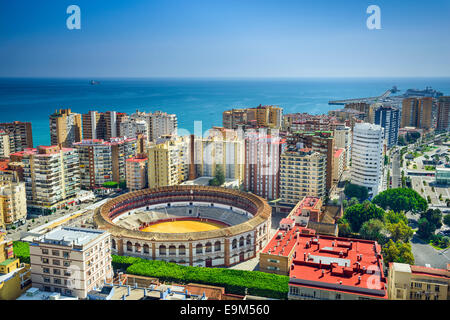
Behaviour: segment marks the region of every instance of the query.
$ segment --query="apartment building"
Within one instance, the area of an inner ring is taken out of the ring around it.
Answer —
[[[24,151],[12,154],[11,157],[12,161],[22,162],[23,166],[23,175],[25,183],[27,202],[28,209],[44,213],[53,211],[57,208],[62,208],[74,197],[80,189],[80,172],[78,155],[75,149],[71,148],[61,148],[58,146],[40,146],[36,149],[27,149]]]
[[[244,181],[244,189],[267,199],[278,199],[280,190],[279,186],[280,182],[280,155],[282,154],[286,141],[277,135],[268,135],[266,130],[261,129],[259,130],[249,130],[245,135],[245,158]]]
[[[25,182],[20,182],[0,181],[0,215],[2,218],[3,223],[6,227],[8,229],[22,225],[26,222],[27,212],[26,195]]]
[[[350,109],[355,110],[364,114],[364,117],[360,120],[364,120],[366,122],[370,122],[371,105],[369,103],[361,102],[353,102],[345,104],[345,109]]]
[[[402,112],[401,127],[414,127],[422,129],[428,129],[432,128],[432,123],[433,119],[432,115],[433,111],[433,98],[429,97],[424,97],[416,98],[407,98],[403,99],[402,104]]]
[[[351,154],[352,138],[352,132],[350,127],[343,125],[339,125],[341,126],[337,126],[334,130],[334,147],[337,149],[344,149],[345,158],[344,169],[347,169],[350,165]]]
[[[50,131],[51,145],[55,145],[66,148],[72,147],[73,143],[81,141],[82,135],[82,129],[81,114],[71,112],[71,109],[60,109],[55,111],[55,113],[51,114],[49,118],[50,122]]]
[[[299,131],[309,131],[307,132],[316,131],[327,131],[331,130],[331,125],[334,120],[334,117],[327,115],[311,115],[307,113],[297,113],[293,114],[283,115],[283,121],[285,129],[292,132]]]
[[[42,291],[51,292],[56,292],[66,296],[71,296],[83,299],[87,297],[88,293],[92,290],[102,287],[105,281],[111,281],[113,277],[113,270],[111,264],[111,236],[109,232],[85,228],[59,227],[42,236],[34,238],[30,245],[30,258],[32,286]]]
[[[136,112],[130,116],[130,119],[135,120],[141,120],[145,121],[148,125],[148,133],[147,137],[149,141],[154,141],[162,136],[173,135],[173,136],[177,135],[178,122],[176,114],[169,114],[165,112],[160,111],[152,112],[147,113],[136,110]]]
[[[184,181],[188,178],[189,167],[188,156],[189,141],[188,137],[167,137],[164,139],[157,139],[155,143],[151,143],[148,148],[148,187],[151,188],[166,186],[176,185]]]
[[[83,140],[94,139],[99,139],[108,140],[112,138],[122,136],[120,133],[120,125],[127,117],[125,113],[121,113],[114,111],[101,112],[93,111],[89,111],[88,113],[82,115],[83,125]]]
[[[120,124],[120,136],[123,137],[136,137],[140,134],[142,134],[146,137],[149,137],[150,133],[149,128],[149,124],[147,121],[143,120],[134,119],[127,117]]]
[[[0,159],[0,182],[3,181],[15,182],[24,181],[23,174],[23,163],[21,162],[14,162],[9,160],[11,159]]]
[[[326,174],[326,156],[309,148],[302,148],[290,145],[284,151],[281,156],[280,163],[280,195],[281,203],[289,204],[293,205],[297,203],[307,195],[321,198],[325,196]]]
[[[379,104],[373,108],[374,119],[373,123],[381,126],[384,130],[384,138],[386,142],[387,147],[390,148],[397,145],[400,123],[400,113],[399,109],[391,106],[387,106]]]
[[[234,109],[223,112],[223,124],[224,128],[237,130],[239,126],[247,126],[255,128],[262,127],[277,129],[281,129],[282,125],[282,113],[283,109],[279,107],[275,106],[264,106],[260,105],[256,108]]]
[[[7,132],[3,130],[0,130],[0,158],[8,158],[10,153],[11,153],[10,142],[10,138]]]
[[[238,179],[239,183],[242,183],[244,179],[245,143],[243,137],[239,136],[235,131],[226,130],[220,131],[216,129],[213,134],[206,138],[200,137],[195,137],[193,153],[194,157],[196,177],[207,176],[211,177],[216,175],[216,167],[220,166],[224,174],[226,179]]]
[[[30,269],[28,265],[22,264],[20,263],[19,259],[14,256],[13,247],[13,242],[7,239],[6,238],[6,233],[1,230],[1,216],[0,219],[0,300],[15,300],[31,286]]]
[[[388,285],[389,298],[393,300],[450,300],[450,269],[445,270],[428,267],[418,266],[401,263],[389,263]]]
[[[441,96],[439,99],[438,105],[437,118],[437,126],[436,130],[441,131],[449,131],[450,129],[450,96]]]
[[[333,162],[334,162],[332,167],[333,169],[332,174],[333,184],[335,185],[340,181],[341,177],[346,165],[346,158],[345,149],[341,148],[336,150],[333,157]]]
[[[381,191],[384,168],[384,159],[383,155],[384,149],[384,129],[378,125],[366,123],[356,124],[353,131],[352,152],[351,183],[361,186],[367,187],[369,191],[369,195],[375,196]]]
[[[32,127],[30,122],[23,122],[15,121],[10,123],[0,123],[0,130],[5,131],[8,135],[10,139],[10,153],[20,152],[27,148],[33,148]]]
[[[126,183],[128,190],[133,191],[143,189],[147,187],[148,181],[148,159],[146,154],[138,154],[134,157],[130,158],[126,160]]]
[[[324,131],[306,132],[300,131],[298,132],[294,132],[288,135],[287,140],[289,145],[298,146],[302,148],[311,148],[313,151],[318,152],[326,156],[326,192],[328,193],[333,186],[332,171],[333,173],[333,158],[335,150],[335,139],[334,141],[333,131]]]
[[[120,138],[112,138],[107,141],[100,139],[87,139],[73,145],[78,152],[80,164],[80,178],[81,186],[85,188],[93,188],[100,187],[106,182],[114,181],[119,183],[126,180],[126,160],[135,156],[138,146],[137,138],[129,138],[124,137]]]

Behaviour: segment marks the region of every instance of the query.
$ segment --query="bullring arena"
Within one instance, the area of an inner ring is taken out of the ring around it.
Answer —
[[[269,239],[271,220],[271,208],[264,199],[256,195],[235,190],[208,186],[182,186],[178,185],[130,192],[109,201],[99,208],[94,215],[94,223],[100,229],[109,231],[112,236],[112,253],[117,254],[178,263],[184,265],[213,267],[218,266],[229,266],[253,258],[265,245]]]

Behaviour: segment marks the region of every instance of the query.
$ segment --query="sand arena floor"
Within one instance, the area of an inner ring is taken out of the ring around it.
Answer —
[[[207,231],[219,229],[224,228],[225,226],[211,222],[202,221],[186,220],[180,221],[173,221],[157,223],[149,226],[145,228],[141,229],[141,231],[148,232],[171,233],[181,233],[194,232]]]

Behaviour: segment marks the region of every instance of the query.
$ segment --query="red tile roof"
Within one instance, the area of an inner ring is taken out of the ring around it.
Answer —
[[[290,285],[311,287],[334,291],[338,291],[365,296],[387,299],[387,280],[384,276],[383,271],[383,262],[381,254],[381,246],[374,241],[358,239],[343,238],[328,236],[313,237],[300,234],[298,238],[294,259],[290,272]]]

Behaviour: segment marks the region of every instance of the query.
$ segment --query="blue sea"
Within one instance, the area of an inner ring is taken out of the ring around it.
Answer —
[[[450,95],[450,78],[379,78],[373,79],[363,78],[266,79],[108,79],[94,79],[101,84],[91,86],[90,79],[4,79],[0,80],[0,122],[23,121],[31,121],[32,125],[34,145],[48,145],[50,141],[48,116],[57,109],[69,108],[78,113],[85,113],[90,110],[105,111],[109,110],[132,113],[136,110],[145,111],[154,111],[159,110],[177,114],[179,127],[193,132],[194,121],[202,121],[203,132],[214,125],[222,125],[222,111],[233,108],[252,107],[260,105],[278,105],[284,109],[284,113],[303,112],[314,114],[321,114],[340,107],[328,105],[328,101],[332,100],[376,96],[380,95],[395,84],[402,92],[411,88],[423,89],[430,86],[446,95]]]

